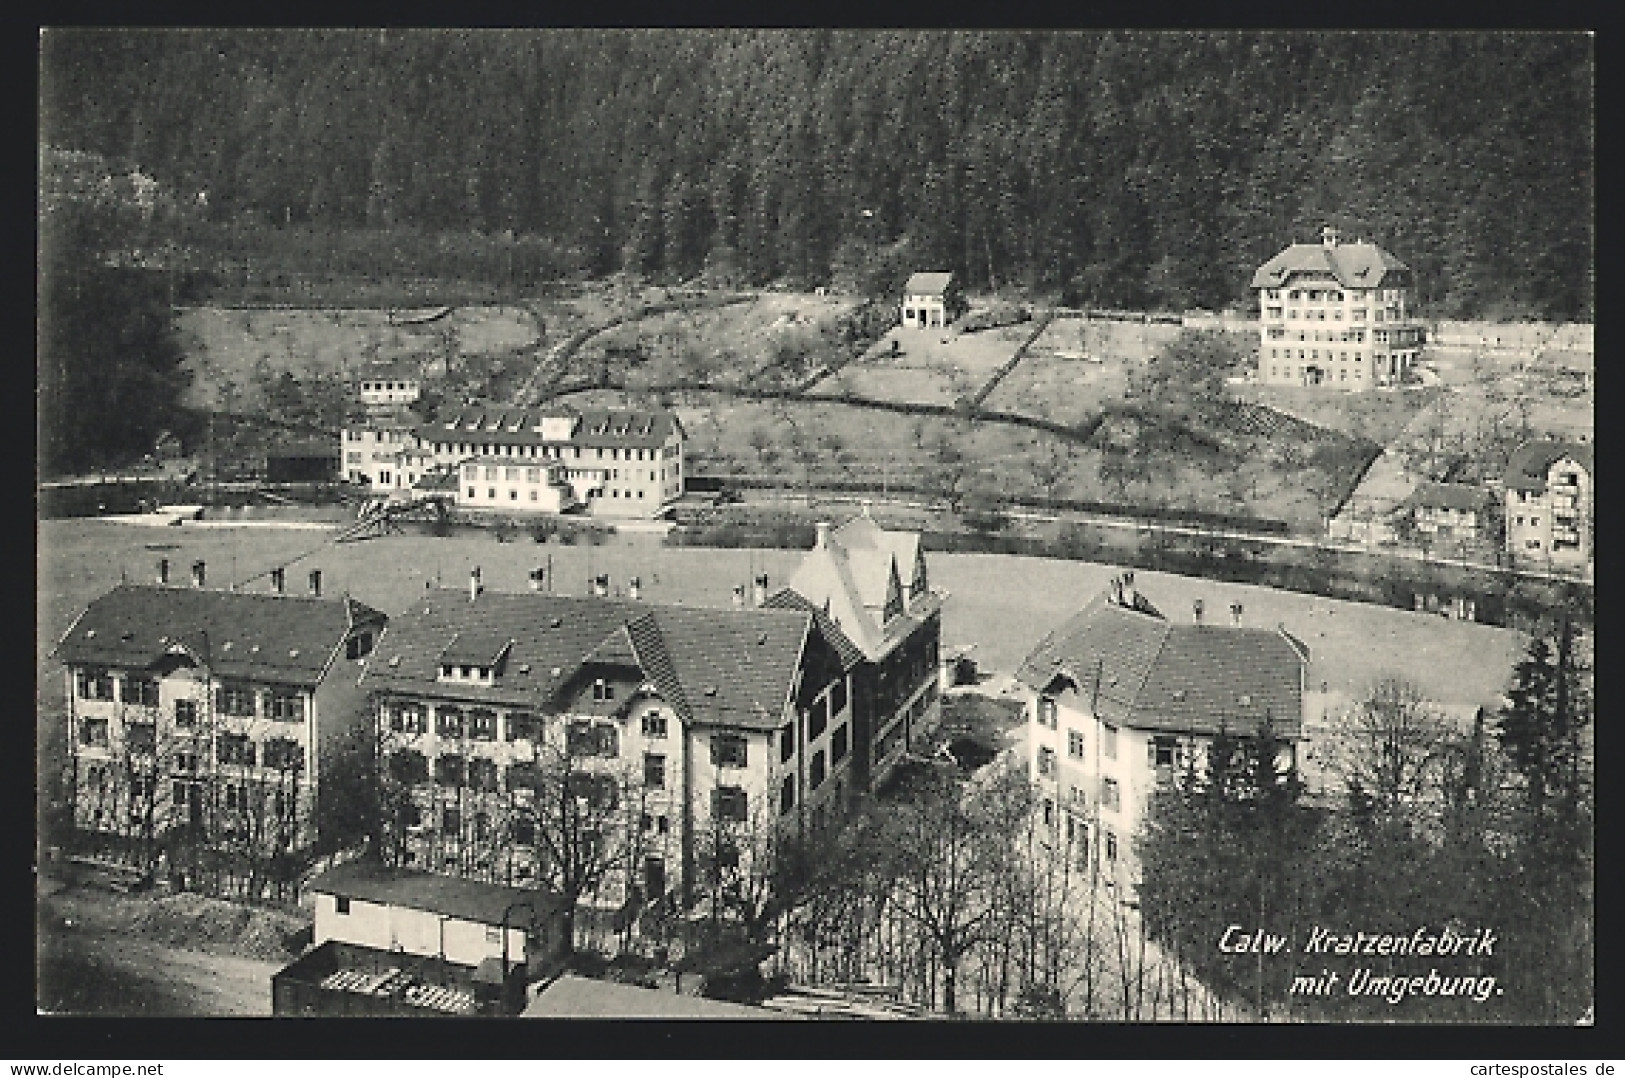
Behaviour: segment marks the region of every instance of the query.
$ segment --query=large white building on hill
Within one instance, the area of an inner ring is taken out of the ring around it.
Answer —
[[[1372,243],[1341,241],[1336,228],[1326,227],[1320,244],[1293,244],[1258,268],[1250,284],[1259,297],[1260,335],[1258,382],[1265,385],[1330,387],[1348,392],[1399,384],[1418,357],[1424,338],[1423,326],[1410,312],[1411,271],[1404,263]]]

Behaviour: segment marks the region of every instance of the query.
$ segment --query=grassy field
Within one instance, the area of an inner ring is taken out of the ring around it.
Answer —
[[[836,375],[818,384],[810,396],[850,394],[871,399],[949,405],[959,398],[974,395],[1010,357],[1031,331],[1031,324],[1016,324],[973,333],[960,333],[953,329],[932,331],[895,326],[859,360],[846,366]]]
[[[1103,406],[1122,402],[1128,382],[1129,367],[1115,360],[1098,363],[1030,352],[1002,381],[983,404],[989,410],[1028,415],[1064,423],[1076,423],[1099,413]]]

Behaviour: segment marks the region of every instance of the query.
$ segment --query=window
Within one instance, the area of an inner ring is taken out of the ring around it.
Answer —
[[[289,738],[269,738],[263,744],[264,767],[279,770],[300,770],[303,766],[303,752],[301,744],[297,741]]]
[[[847,756],[849,749],[849,738],[848,725],[844,723],[832,734],[831,744],[832,762],[839,763]]]
[[[156,679],[136,676],[126,676],[123,680],[120,692],[123,703],[153,707],[159,704],[159,687]]]
[[[1055,729],[1057,722],[1057,705],[1053,699],[1040,696],[1037,701],[1037,716],[1039,724],[1051,729]]]
[[[273,720],[295,722],[302,721],[304,717],[304,704],[302,696],[298,691],[272,690],[268,695],[270,716]]]
[[[253,716],[255,712],[254,692],[246,686],[227,684],[221,686],[217,692],[217,710],[226,715],[235,716]]]
[[[513,840],[516,845],[527,846],[533,845],[535,841],[535,822],[527,817],[521,817],[513,822],[512,827]]]
[[[1149,763],[1156,768],[1172,767],[1176,765],[1178,754],[1178,741],[1171,737],[1159,736],[1152,739],[1148,744]]]
[[[825,753],[821,750],[813,755],[809,769],[809,785],[812,790],[820,787],[826,776],[826,766]]]
[[[478,757],[472,757],[467,762],[468,781],[467,785],[473,790],[487,792],[495,792],[499,789],[498,774],[498,766],[494,760]]]
[[[663,739],[667,737],[667,716],[656,710],[651,710],[643,715],[641,722],[641,728],[643,736],[648,739]]]
[[[470,737],[475,740],[494,741],[496,737],[497,718],[495,712],[489,709],[480,708],[472,710],[469,714],[469,723]]]
[[[748,817],[748,799],[744,789],[736,786],[718,786],[713,795],[713,814],[717,819],[744,822]]]
[[[520,740],[537,741],[540,727],[538,719],[535,715],[525,712],[510,712],[506,718],[506,737],[508,741]]]
[[[254,766],[256,759],[256,749],[254,744],[246,735],[234,734],[221,734],[217,739],[217,756],[220,763],[227,765]]]
[[[781,786],[781,814],[787,814],[793,810],[796,798],[795,789],[795,777],[793,774],[785,777]]]
[[[371,633],[359,633],[349,638],[346,643],[346,658],[353,660],[362,658],[371,653],[373,646],[373,638]]]
[[[460,836],[461,830],[461,819],[460,812],[454,808],[445,808],[442,813],[442,828],[446,833]],[[452,860],[448,856],[448,863]]]
[[[107,748],[109,741],[108,731],[109,727],[108,720],[104,718],[83,718],[80,724],[80,741],[82,745],[98,748]]]
[[[351,911],[350,904],[350,896],[335,896],[335,912],[340,915],[349,915]]]
[[[601,678],[595,680],[593,687],[593,700],[598,701],[612,701],[615,697],[613,684]]]
[[[396,732],[421,733],[423,729],[423,710],[419,705],[395,703],[388,706],[387,711],[391,730]]]
[[[822,707],[814,707],[808,714],[807,718],[808,726],[808,742],[813,741],[823,734],[827,726],[827,715]]]
[[[126,745],[130,753],[151,756],[156,750],[156,728],[155,724],[148,722],[130,723],[126,728]]]
[[[467,498],[473,499],[477,497],[476,488],[472,487],[467,487]]]
[[[415,786],[427,782],[429,773],[427,760],[424,755],[415,751],[407,750],[396,753],[389,757],[389,772],[396,781],[405,786]]]
[[[1103,756],[1108,759],[1116,759],[1117,749],[1117,728],[1107,724],[1103,726],[1101,748]]]
[[[666,759],[664,755],[646,754],[644,758],[644,785],[653,788],[665,788],[665,769]]]
[[[833,717],[847,706],[848,695],[846,683],[844,679],[836,681],[830,692],[830,712]]]
[[[1045,798],[1042,803],[1042,812],[1043,822],[1045,826],[1054,826],[1054,802],[1050,798]]]
[[[455,787],[465,785],[467,776],[463,757],[455,754],[449,754],[438,757],[435,764],[435,780],[438,785]]]
[[[743,735],[732,733],[716,734],[711,741],[711,761],[714,766],[743,768],[748,766],[747,742]]]
[[[463,733],[463,714],[459,708],[442,706],[436,708],[436,734],[441,737],[448,738],[460,738]]]
[[[1110,811],[1119,811],[1121,806],[1119,786],[1116,779],[1102,777],[1101,800],[1102,807]]]
[[[1117,839],[1115,834],[1108,830],[1104,834],[1104,842],[1106,858],[1110,862],[1116,863],[1118,852]]]
[[[1056,769],[1056,755],[1053,749],[1041,745],[1038,749],[1037,762],[1039,775],[1046,778],[1053,777]]]
[[[795,726],[791,724],[782,728],[780,735],[780,744],[781,762],[787,762],[792,759],[795,754]]]
[[[1071,758],[1081,759],[1085,758],[1085,745],[1083,733],[1077,730],[1068,730],[1068,753]]]

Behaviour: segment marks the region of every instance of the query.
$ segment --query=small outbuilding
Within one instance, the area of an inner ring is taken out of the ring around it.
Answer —
[[[942,328],[964,313],[966,305],[954,274],[950,272],[920,272],[912,275],[905,285],[901,309],[903,326],[913,328]]]

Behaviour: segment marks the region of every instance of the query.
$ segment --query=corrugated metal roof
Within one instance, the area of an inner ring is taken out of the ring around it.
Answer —
[[[122,584],[92,602],[59,643],[55,655],[64,663],[145,669],[179,646],[191,652],[218,677],[315,685],[352,624],[372,624],[382,629],[387,616],[347,596],[323,598],[152,585]]]

